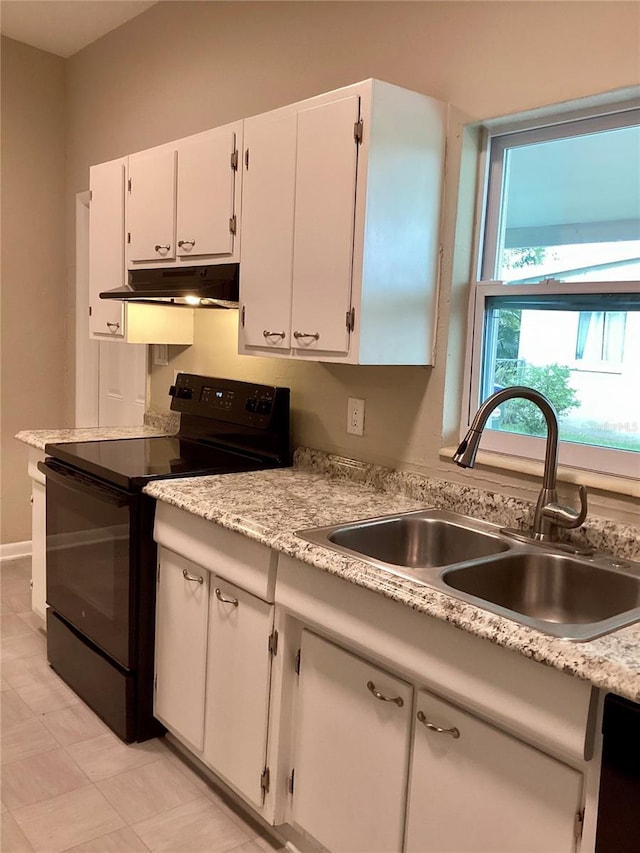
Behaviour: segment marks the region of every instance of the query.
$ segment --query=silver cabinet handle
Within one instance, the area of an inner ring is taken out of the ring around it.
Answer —
[[[195,582],[201,585],[205,582],[203,576],[193,576],[188,573],[185,568],[182,573],[185,580],[187,580],[191,582]]]
[[[113,322],[106,321],[106,324],[110,331],[117,331],[120,327],[120,323],[118,322],[113,323]]]
[[[179,240],[177,245],[179,246],[177,247],[187,247],[191,248],[195,245],[196,241],[194,240]]]
[[[263,330],[263,334],[264,338],[277,337],[284,339],[285,337],[285,333],[284,331],[280,332],[275,332],[271,331]]]
[[[417,719],[424,724],[427,729],[434,732],[448,734],[455,738],[460,738],[460,733],[458,727],[446,728],[442,728],[435,725],[428,721],[425,715],[422,711],[417,711]]]
[[[399,696],[395,697],[388,697],[381,693],[376,689],[375,685],[372,681],[368,681],[367,686],[368,690],[373,694],[375,698],[381,701],[387,702],[391,702],[395,703],[398,707],[402,707],[404,704],[403,698]]]
[[[156,244],[155,247],[155,251],[158,252],[162,250],[169,251],[171,247],[170,244]]]
[[[219,588],[215,588],[215,594],[217,599],[221,602],[230,604],[235,607],[238,607],[238,599],[234,598],[228,598],[224,596]]]
[[[310,338],[316,340],[318,340],[320,336],[318,332],[314,333],[303,333],[298,331],[294,331],[294,337],[297,341],[302,338]]]

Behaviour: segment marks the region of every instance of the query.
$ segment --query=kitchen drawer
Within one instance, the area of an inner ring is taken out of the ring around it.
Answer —
[[[277,555],[267,547],[240,534],[226,529],[213,522],[158,500],[155,519],[154,538],[159,544],[235,584],[268,602],[274,602]]]

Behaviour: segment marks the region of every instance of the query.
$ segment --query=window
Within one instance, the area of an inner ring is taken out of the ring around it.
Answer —
[[[576,368],[586,370],[596,370],[620,373],[622,369],[627,318],[627,313],[622,311],[600,311],[581,311],[578,318],[575,354]]]
[[[551,400],[559,417],[561,445],[560,460],[565,464],[629,476],[640,476],[640,109],[634,108],[612,114],[489,136],[487,180],[482,202],[481,276],[472,293],[473,322],[471,331],[467,417],[469,423],[480,403],[492,393],[506,386],[526,385],[537,389]],[[546,425],[536,405],[519,399],[508,401],[493,412],[482,444],[485,448],[530,458],[542,458]]]

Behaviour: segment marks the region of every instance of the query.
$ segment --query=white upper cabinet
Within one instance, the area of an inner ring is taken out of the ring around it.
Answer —
[[[301,110],[296,105],[246,120],[243,190],[243,244],[241,270],[243,310],[240,332],[241,350],[248,353],[260,348],[289,355],[292,350],[328,350],[347,355],[349,338],[345,317],[350,306],[354,207],[357,153],[353,132],[359,109],[359,97],[351,96]]]
[[[133,263],[154,260],[173,260],[176,256],[175,236],[177,151],[173,148],[158,148],[129,156],[128,205],[129,262]]]
[[[89,338],[101,341],[109,340],[140,344],[161,343],[185,345],[192,344],[194,339],[194,309],[184,306],[175,306],[129,303],[116,299],[101,299],[99,293],[122,287],[126,281],[125,256],[124,250],[126,177],[127,157],[90,167],[89,257]],[[142,160],[141,174],[146,175],[150,170],[149,162]]]
[[[91,168],[98,198],[99,169],[119,170],[102,222],[92,227],[94,277],[100,290],[118,287],[127,269],[240,263],[240,315],[238,353],[248,355],[272,355],[348,364],[433,365],[440,245],[439,241],[447,116],[447,104],[391,84],[371,79],[294,104]],[[123,336],[122,307],[112,305],[109,317],[97,317],[95,334]]]
[[[368,80],[246,121],[243,203],[243,221],[260,222],[260,229],[243,227],[239,350],[242,354],[275,355],[359,364],[433,364],[433,358],[447,106],[432,98],[375,80]],[[251,126],[278,137],[277,166],[270,165],[264,149],[270,141],[248,131]],[[269,188],[275,206],[265,216]],[[292,126],[292,114],[296,114],[295,141]],[[280,247],[264,253],[262,246]]]
[[[91,167],[90,172],[89,257],[89,302],[90,308],[89,325],[90,337],[103,340],[107,338],[123,339],[125,332],[125,315],[123,302],[116,300],[100,300],[99,292],[122,287],[126,280],[124,252],[125,218],[125,184],[127,158],[122,158]]]
[[[244,313],[244,323],[241,327],[241,344],[247,353],[259,347],[288,351],[291,345],[291,319],[296,147],[297,111],[292,107],[244,120],[245,152],[244,159],[242,228],[243,236],[241,274],[243,298],[248,309]]]
[[[225,127],[196,135],[181,142],[178,149],[177,211],[176,249],[178,257],[185,259],[201,256],[232,256],[236,226],[233,220],[235,207],[234,202],[237,150],[237,129]]]
[[[349,347],[349,332],[346,321],[351,304],[352,261],[354,241],[354,207],[358,148],[354,136],[354,127],[358,121],[360,100],[356,94],[335,101],[301,110],[298,115],[298,139],[296,163],[296,190],[293,268],[293,346],[301,351],[318,350],[347,354]]]
[[[134,154],[129,156],[127,222],[129,268],[229,262],[239,261],[239,208],[240,186],[237,177],[238,150],[242,143],[242,122],[236,122],[168,144]]]

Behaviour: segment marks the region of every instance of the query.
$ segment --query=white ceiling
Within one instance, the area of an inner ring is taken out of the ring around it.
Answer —
[[[65,58],[69,57],[107,33],[151,7],[158,0],[0,0],[0,32],[8,37]]]

